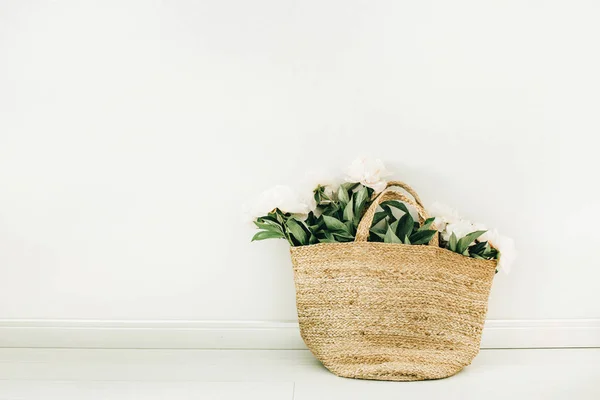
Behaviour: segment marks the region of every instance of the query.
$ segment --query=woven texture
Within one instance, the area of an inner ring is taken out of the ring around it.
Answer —
[[[359,241],[348,243],[327,243],[290,248],[294,271],[298,316],[302,338],[308,347],[327,369],[339,376],[365,379],[407,381],[444,378],[455,374],[472,361],[479,351],[482,330],[487,310],[488,297],[496,266],[496,261],[473,259],[435,246],[394,244]]]

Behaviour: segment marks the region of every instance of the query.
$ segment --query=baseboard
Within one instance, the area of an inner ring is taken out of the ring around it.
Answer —
[[[0,320],[0,347],[63,348],[96,348],[191,349],[302,349],[306,348],[300,337],[297,322],[229,321],[116,321],[94,320]],[[486,323],[482,341],[482,348],[533,348],[600,347],[600,319],[576,319],[572,320],[491,320]]]

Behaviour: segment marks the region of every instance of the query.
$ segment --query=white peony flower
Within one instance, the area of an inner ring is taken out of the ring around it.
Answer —
[[[434,222],[435,226],[441,233],[443,240],[448,241],[453,232],[459,239],[472,232],[483,230],[487,231],[476,240],[482,242],[487,241],[491,246],[499,251],[498,268],[503,270],[506,274],[509,272],[517,254],[513,239],[500,235],[496,229],[488,230],[485,225],[471,222],[461,218],[457,211],[446,205],[436,202],[431,205],[428,209],[430,215],[436,218]]]
[[[485,241],[489,242],[492,247],[496,247],[492,244],[496,243],[499,236],[497,229],[493,229],[486,231],[486,233],[485,233],[479,237],[479,241],[483,242]]]
[[[305,175],[300,186],[302,188],[302,192],[310,193],[310,195],[314,198],[312,195],[315,189],[320,186],[324,188],[324,192],[327,197],[332,198],[334,193],[338,190],[339,183],[334,177],[328,174],[320,173],[313,171],[308,171]]]
[[[509,273],[517,255],[516,247],[513,239],[507,237],[499,234],[497,230],[495,229],[490,230],[480,237],[479,241],[488,241],[491,246],[500,252],[498,263],[498,268],[502,270],[506,273]]]
[[[477,230],[471,222],[466,220],[460,220],[456,222],[448,223],[445,228],[442,232],[442,238],[446,241],[448,241],[453,232],[456,235],[457,239],[460,239],[468,234],[473,232]]]
[[[437,228],[439,232],[443,232],[446,228],[447,224],[453,223],[457,223],[462,220],[457,211],[449,206],[438,202],[434,202],[428,209],[429,215],[436,218],[434,222],[435,227]]]
[[[314,210],[316,205],[312,196],[304,198],[298,195],[294,190],[287,186],[278,185],[262,193],[250,208],[249,212],[253,219],[264,216],[273,211],[277,208],[283,212],[292,214],[305,219],[309,212]]]
[[[500,252],[500,256],[498,264],[498,268],[502,270],[508,274],[510,271],[515,260],[517,256],[516,246],[513,239],[503,236],[501,236],[499,240],[496,244],[497,248]]]
[[[484,224],[478,223],[472,223],[472,224],[474,231],[488,231],[488,229]]]
[[[367,187],[374,189],[376,193],[383,191],[386,187],[387,183],[388,182],[382,179],[392,174],[385,168],[385,167],[382,161],[378,159],[373,160],[363,157],[355,159],[348,168],[346,180],[348,182],[358,182]]]

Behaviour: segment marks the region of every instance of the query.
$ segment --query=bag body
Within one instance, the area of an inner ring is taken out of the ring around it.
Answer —
[[[370,228],[372,216],[379,203],[385,199],[404,197],[399,193],[386,189],[365,213],[355,242],[343,243],[324,243],[290,248],[294,272],[297,307],[301,336],[308,347],[327,369],[339,376],[364,379],[407,381],[444,378],[455,374],[470,363],[478,353],[487,309],[488,298],[496,267],[496,260],[482,260],[463,256],[437,246],[437,236],[434,245],[413,245],[367,242],[364,227]],[[422,217],[426,216],[423,207],[411,201]]]

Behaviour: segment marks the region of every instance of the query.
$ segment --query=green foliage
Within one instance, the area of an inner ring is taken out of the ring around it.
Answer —
[[[337,243],[354,241],[358,224],[371,203],[373,190],[358,183],[343,183],[334,194],[324,186],[318,186],[314,191],[314,196],[317,206],[316,212],[310,212],[304,221],[288,213],[284,213],[277,209],[265,216],[259,218],[253,223],[261,230],[255,234],[252,241],[276,238],[285,238],[291,246],[301,246],[322,243]],[[415,221],[404,203],[396,200],[381,202],[379,209],[375,212],[368,241],[409,245],[427,245],[438,233],[432,226],[436,218],[429,218],[422,223]],[[497,259],[500,253],[487,242],[477,241],[486,231],[475,231],[461,238],[452,233],[448,241],[441,241],[440,246],[456,253],[479,259]]]
[[[307,245],[310,237],[310,232],[304,230],[304,222],[300,222],[293,218],[289,218],[286,223],[286,225],[292,239],[299,245]]]
[[[428,244],[437,232],[436,230],[428,229],[433,223],[433,218],[426,220],[423,225],[413,219],[406,205],[396,200],[381,202],[380,206],[383,211],[375,213],[371,230],[370,241],[375,241],[387,243],[398,243],[418,245],[419,244]],[[397,219],[393,209],[403,213],[401,217]]]
[[[347,226],[341,221],[334,217],[326,215],[323,215],[323,219],[325,223],[326,228],[330,231],[334,233],[349,233],[347,230]]]
[[[293,246],[301,246],[320,243],[337,243],[354,241],[358,224],[371,203],[373,190],[358,183],[343,183],[335,193],[320,185],[314,191],[314,196],[317,206],[316,212],[310,212],[304,221],[290,214],[284,213],[277,209],[266,216],[259,218],[253,223],[261,230],[253,236],[253,241],[274,238],[284,238]],[[422,223],[415,221],[404,203],[396,200],[390,200],[381,203],[374,216],[368,241],[410,245],[426,245],[439,233],[431,227],[435,218],[430,218]],[[443,243],[443,247],[472,257],[489,259],[497,257],[498,252],[486,243],[473,243],[484,231],[474,232],[459,240],[454,234],[447,243]]]
[[[259,231],[253,236],[252,241],[256,241],[261,240],[273,238],[283,238],[285,237],[282,233],[269,231]]]
[[[457,244],[458,240],[456,235],[453,231],[452,233],[449,240],[448,247],[451,251],[457,252]]]
[[[409,211],[405,204],[401,203],[400,201],[394,200],[389,200],[384,202],[383,202],[379,205],[385,210],[389,213],[390,211],[390,207],[392,207],[396,208],[400,210],[406,214],[410,212]]]
[[[384,211],[380,212],[376,212],[373,219],[372,226],[376,226],[377,224],[388,216],[388,213]]]
[[[456,250],[455,251],[460,254],[469,255],[467,250],[471,243],[472,243],[479,237],[487,231],[476,231],[466,235],[457,242]],[[464,253],[466,252],[467,254]]]
[[[459,240],[453,231],[447,243],[442,241],[441,246],[449,250],[468,257],[490,260],[499,258],[499,253],[497,249],[492,248],[487,241],[478,241],[476,240],[487,231],[476,231],[466,235]]]
[[[392,226],[388,225],[386,232],[384,236],[383,241],[386,243],[403,243],[396,234],[393,229]]]
[[[417,229],[421,230],[428,230],[432,225],[435,219],[435,217],[431,217],[426,220],[420,228]]]
[[[348,190],[345,189],[344,186],[340,186],[337,193],[338,200],[341,206],[344,207],[350,200],[349,193],[348,195]]]
[[[414,245],[421,244],[428,244],[437,232],[436,230],[429,230],[425,229],[423,230],[419,229],[410,236],[410,243]]]
[[[366,210],[368,203],[370,195],[369,190],[365,187],[361,187],[356,193],[353,197],[353,224],[357,227],[360,221],[360,219]]]
[[[468,250],[470,257],[478,258],[483,259],[497,259],[499,256],[499,251],[491,247],[487,241],[484,242],[478,242],[468,248]]]
[[[258,218],[254,223],[261,230],[253,236],[252,241],[256,241],[274,238],[285,238],[292,246],[295,245],[290,233],[286,228],[291,217],[291,215],[282,213],[280,210],[276,209],[275,212],[270,213],[266,216]]]
[[[254,224],[261,230],[254,236],[253,240],[261,240],[271,238],[284,238],[293,246],[299,246],[320,243],[328,243],[349,242],[354,240],[358,225],[364,213],[371,203],[370,199],[373,193],[372,189],[365,187],[358,183],[343,183],[334,194],[329,193],[326,187],[318,186],[313,192],[317,207],[316,212],[310,212],[304,221],[290,214],[283,213],[279,210],[257,219]]]
[[[327,191],[325,187],[319,186],[314,190],[314,197],[317,204],[317,211],[309,213],[307,219],[303,221],[290,214],[283,213],[279,210],[257,219],[254,224],[261,230],[254,236],[253,240],[262,240],[272,238],[284,238],[293,246],[300,246],[319,243],[330,243],[349,242],[355,239],[357,228],[362,217],[370,205],[373,190],[357,183],[343,183],[334,194]],[[429,229],[434,219],[429,219],[422,225],[413,219],[406,205],[396,200],[391,200],[382,203],[380,207],[381,211],[375,213],[371,229],[369,240],[388,243],[421,245],[429,243],[437,231]],[[397,219],[399,213],[403,214]]]

